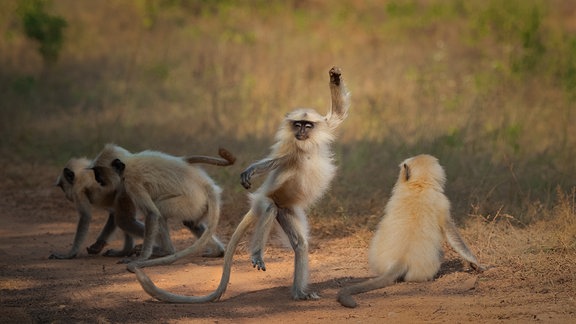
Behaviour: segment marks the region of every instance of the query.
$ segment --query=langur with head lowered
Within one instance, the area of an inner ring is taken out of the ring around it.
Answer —
[[[294,300],[318,299],[318,294],[307,291],[308,273],[308,226],[305,210],[322,196],[328,188],[336,170],[333,161],[330,145],[334,140],[336,129],[347,116],[350,105],[349,93],[345,85],[338,68],[334,67],[329,71],[331,98],[331,108],[327,115],[323,116],[311,109],[299,109],[287,114],[276,135],[276,141],[269,156],[249,166],[241,175],[241,183],[248,190],[251,186],[251,177],[265,173],[269,174],[262,184],[254,193],[250,194],[251,207],[234,232],[225,252],[222,278],[216,291],[206,296],[183,296],[170,293],[158,288],[141,270],[135,269],[139,281],[146,292],[159,300],[178,303],[198,303],[218,300],[225,291],[228,285],[233,256],[239,241],[251,224],[257,223],[253,236],[251,257],[253,265],[259,269],[266,270],[263,258],[263,249],[272,225],[275,219],[286,234],[295,253],[294,279],[291,292]]]
[[[450,213],[450,203],[444,192],[445,172],[435,157],[428,155],[419,155],[408,159],[400,164],[400,173],[391,197],[385,209],[385,214],[378,226],[369,248],[369,263],[373,272],[377,274],[375,278],[341,289],[338,294],[338,301],[345,307],[356,307],[356,302],[352,295],[386,287],[401,279],[415,282],[431,280],[437,273],[441,265],[443,254],[442,244],[445,238],[453,249],[477,271],[482,271],[483,269],[458,232]]]
[[[148,151],[132,154],[113,144],[108,144],[92,162],[91,168],[101,191],[114,195],[114,206],[115,218],[123,221],[132,219],[136,210],[144,214],[145,220],[144,238],[141,254],[134,260],[124,260],[134,266],[146,266],[164,263],[149,259],[155,242],[159,238],[161,246],[171,246],[167,221],[170,218],[181,221],[198,236],[198,240],[187,249],[185,254],[180,254],[179,257],[199,250],[210,244],[210,251],[203,256],[221,256],[225,248],[215,234],[220,215],[220,196],[221,190],[201,168],[189,164],[192,160],[172,156],[158,151]],[[195,157],[195,162],[223,165],[231,165],[235,159],[229,152],[220,149],[221,156],[225,157],[225,161],[207,157]]]
[[[77,227],[72,247],[68,253],[59,253],[55,252],[50,255],[49,259],[73,259],[78,253],[81,245],[84,241],[87,235],[91,219],[91,206],[103,209],[109,210],[109,216],[106,224],[99,235],[96,243],[87,248],[88,253],[93,254],[99,254],[116,228],[113,213],[111,209],[114,198],[112,195],[102,195],[98,184],[95,180],[92,171],[88,169],[91,161],[85,158],[72,158],[66,164],[57,180],[56,185],[62,189],[67,199],[74,203],[79,215]],[[131,234],[125,232],[125,239],[123,251],[109,250],[104,255],[111,256],[124,256],[132,252],[133,246],[133,239]],[[142,223],[140,228],[137,223],[134,229],[138,232],[144,232],[144,227]]]
[[[110,256],[131,256],[134,252],[134,244],[133,237],[144,237],[145,231],[144,224],[136,219],[136,209],[131,200],[125,200],[122,210],[114,211],[115,191],[107,190],[96,180],[94,171],[89,167],[93,162],[85,158],[73,158],[67,163],[57,181],[57,186],[61,187],[67,198],[75,204],[79,214],[77,229],[71,250],[65,254],[53,253],[49,258],[62,259],[74,258],[87,234],[91,218],[91,205],[109,211],[109,217],[96,242],[87,248],[88,254],[98,254],[106,245],[110,237],[117,227],[124,231],[125,242],[123,250],[109,250],[103,255]],[[222,158],[198,155],[194,155],[180,158],[184,163],[193,164],[201,163],[222,166],[227,166],[234,163],[235,157],[225,149],[220,149],[219,154]],[[168,241],[158,247],[158,251],[154,246],[154,255],[164,255],[174,253],[174,249],[169,238],[169,233],[160,233],[167,237]],[[183,220],[184,225],[190,229],[197,237],[201,236],[205,229],[205,225]],[[222,256],[224,248],[219,242],[215,242],[214,250],[209,252],[207,256]],[[131,153],[121,147],[115,146],[115,153],[118,157],[131,155]]]

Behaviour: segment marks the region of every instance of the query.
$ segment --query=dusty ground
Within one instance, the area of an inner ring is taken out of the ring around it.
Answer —
[[[378,323],[386,320],[394,322],[519,322],[538,321],[556,323],[576,322],[576,295],[574,269],[576,255],[573,249],[533,249],[534,233],[527,230],[504,228],[486,229],[482,224],[468,228],[462,232],[481,260],[494,267],[479,275],[465,271],[453,253],[448,253],[439,278],[432,282],[414,284],[401,283],[389,288],[356,296],[360,306],[354,310],[342,307],[334,300],[339,287],[369,275],[366,259],[366,247],[370,236],[369,232],[337,239],[313,237],[311,247],[311,288],[319,292],[323,299],[316,301],[292,301],[289,297],[293,259],[291,252],[277,246],[266,251],[268,272],[258,272],[251,267],[246,251],[239,249],[228,289],[220,302],[198,305],[165,304],[154,300],[142,291],[134,276],[113,258],[87,255],[85,250],[74,260],[48,260],[51,251],[65,251],[70,247],[75,229],[76,214],[59,190],[50,186],[53,177],[42,177],[35,183],[23,183],[18,173],[6,168],[0,188],[0,323],[52,322],[119,323],[235,322],[345,322]],[[152,268],[145,270],[159,286],[181,293],[205,294],[216,287],[221,273],[221,260],[190,257],[171,266]],[[89,238],[84,247],[92,243],[105,217],[104,213],[96,213]],[[189,243],[189,234],[181,229],[172,236],[180,248]],[[221,236],[226,239],[233,229],[225,228]],[[110,246],[120,246],[121,240],[115,240]],[[481,237],[483,244],[473,243]]]

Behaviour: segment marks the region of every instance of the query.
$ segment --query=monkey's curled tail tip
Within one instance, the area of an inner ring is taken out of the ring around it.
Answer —
[[[218,154],[223,158],[229,162],[228,166],[229,165],[231,165],[235,163],[236,159],[236,157],[229,151],[224,148],[219,148]]]
[[[334,67],[331,68],[329,72],[330,78],[330,82],[338,86],[340,85],[341,79],[341,71],[339,67],[334,66]]]

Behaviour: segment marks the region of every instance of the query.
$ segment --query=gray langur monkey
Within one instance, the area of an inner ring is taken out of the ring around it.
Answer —
[[[400,164],[400,172],[391,197],[385,208],[385,214],[378,226],[369,248],[369,264],[376,277],[354,285],[343,288],[338,293],[338,301],[344,306],[352,308],[358,306],[352,295],[386,287],[401,279],[408,282],[418,282],[432,280],[440,268],[443,256],[442,244],[445,239],[470,265],[475,270],[480,272],[484,269],[462,239],[450,214],[450,203],[444,192],[445,172],[435,157],[428,155],[419,155],[408,159]]]
[[[87,235],[91,219],[91,210],[92,206],[109,210],[109,216],[106,224],[97,239],[98,245],[95,244],[87,248],[89,254],[97,254],[101,252],[115,228],[114,218],[113,213],[110,208],[113,203],[113,196],[109,196],[101,195],[101,191],[98,190],[98,184],[95,180],[91,170],[88,169],[91,161],[85,158],[72,158],[66,164],[56,181],[56,185],[62,189],[67,199],[74,203],[79,215],[77,228],[71,249],[66,253],[60,253],[54,252],[48,257],[51,259],[73,259],[78,253],[81,245],[84,241]],[[126,253],[133,248],[133,237],[125,232],[124,253]],[[113,255],[120,252],[114,251],[105,255]]]
[[[91,220],[91,206],[109,211],[109,216],[95,243],[86,248],[89,254],[99,254],[107,244],[114,231],[119,227],[124,231],[124,246],[122,250],[116,250],[112,249],[105,252],[104,255],[117,257],[128,256],[134,254],[134,237],[144,237],[144,224],[136,219],[136,210],[131,207],[132,214],[124,211],[122,219],[118,219],[112,208],[114,203],[114,194],[100,189],[100,185],[95,179],[93,171],[89,168],[92,161],[85,158],[72,158],[66,164],[56,182],[56,186],[60,187],[65,194],[66,198],[75,204],[79,217],[76,231],[72,247],[68,253],[59,253],[55,252],[50,255],[49,259],[70,259],[76,257],[81,245],[86,238]],[[229,151],[221,148],[219,154],[221,158],[197,155],[182,157],[184,161],[191,164],[202,163],[221,166],[233,165],[235,158]],[[197,226],[193,223],[184,221],[183,224],[189,228],[198,238],[204,230],[204,224]],[[165,255],[174,252],[171,244],[167,246],[161,246],[154,250],[154,255]],[[117,147],[117,155],[130,155],[127,150]],[[221,256],[223,249],[219,252],[215,252],[214,256]]]
[[[161,246],[171,246],[167,221],[169,219],[180,220],[199,237],[193,245],[194,249],[186,249],[191,253],[210,245],[208,252],[202,255],[215,257],[223,255],[224,247],[215,234],[220,215],[220,196],[221,190],[202,168],[189,164],[189,160],[156,151],[145,151],[138,153],[122,153],[126,150],[116,145],[107,144],[90,166],[102,192],[114,196],[113,207],[116,219],[128,226],[133,226],[133,214],[136,210],[144,215],[145,227],[143,244],[141,253],[135,260],[127,259],[131,266],[147,266],[139,263],[149,259],[152,254],[154,245],[159,238]],[[225,161],[210,164],[229,165],[235,160],[229,151]],[[199,160],[197,156],[195,161],[207,162],[208,156]]]
[[[208,295],[202,296],[187,296],[177,295],[158,288],[140,269],[134,269],[138,280],[145,291],[158,300],[176,303],[200,303],[218,300],[226,290],[229,281],[232,262],[236,247],[250,225],[257,223],[253,236],[251,257],[253,265],[259,269],[266,270],[263,258],[263,250],[269,231],[275,219],[286,234],[295,253],[294,277],[291,293],[293,299],[298,300],[316,299],[320,297],[314,292],[307,291],[308,273],[308,226],[305,210],[323,196],[335,174],[336,168],[333,161],[330,145],[334,140],[336,128],[347,118],[350,105],[350,97],[339,68],[333,67],[329,72],[330,80],[329,85],[331,93],[331,109],[325,117],[311,109],[298,109],[287,114],[276,135],[276,142],[272,147],[269,156],[249,166],[241,175],[241,184],[247,189],[251,188],[251,177],[258,175],[268,173],[267,177],[259,188],[250,195],[251,207],[234,232],[225,252],[222,277],[217,289]]]

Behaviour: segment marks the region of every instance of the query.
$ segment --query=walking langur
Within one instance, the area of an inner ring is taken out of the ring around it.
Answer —
[[[234,232],[225,252],[222,278],[218,288],[207,296],[185,296],[173,294],[158,288],[140,268],[134,270],[141,285],[148,294],[162,301],[178,303],[198,303],[218,300],[227,288],[234,253],[239,241],[251,224],[256,223],[252,244],[252,263],[256,268],[266,270],[262,250],[275,218],[288,237],[295,254],[294,278],[291,295],[295,300],[318,299],[317,293],[307,291],[308,273],[308,227],[305,210],[323,195],[335,174],[336,168],[333,163],[330,145],[335,137],[335,130],[348,115],[350,104],[349,93],[341,76],[340,69],[333,67],[330,72],[331,109],[325,117],[310,109],[298,109],[287,114],[276,135],[276,141],[269,156],[249,166],[241,175],[241,184],[248,190],[251,186],[251,178],[257,175],[269,173],[260,188],[250,195],[251,207]]]
[[[142,250],[139,256],[134,260],[124,260],[128,262],[138,262],[146,260],[152,255],[152,249],[158,237],[161,246],[169,246],[170,242],[167,219],[182,220],[185,225],[195,228],[194,232],[199,235],[194,245],[194,252],[203,248],[209,243],[217,248],[210,250],[211,256],[222,256],[224,247],[215,234],[220,215],[220,196],[221,190],[207,174],[204,170],[190,164],[184,159],[155,151],[145,151],[133,154],[126,154],[124,149],[112,144],[107,144],[90,166],[102,192],[114,196],[113,210],[120,221],[132,220],[133,211],[137,210],[143,214],[145,219],[145,229]]]
[[[129,216],[125,211],[124,216],[131,217],[117,220],[112,208],[114,201],[113,193],[102,191],[95,179],[93,171],[89,169],[91,161],[85,158],[72,158],[67,162],[55,184],[62,189],[68,199],[74,203],[79,214],[78,224],[72,247],[68,253],[54,253],[50,254],[50,259],[70,259],[76,256],[87,235],[91,219],[91,207],[101,208],[109,211],[109,217],[96,242],[86,249],[90,255],[100,253],[117,227],[124,229],[124,246],[122,250],[109,250],[104,253],[105,256],[130,256],[134,251],[134,242],[133,237],[144,237],[144,224],[136,219],[136,212]],[[220,158],[196,155],[181,158],[189,164],[202,163],[223,166],[232,165],[235,161],[235,157],[222,147],[219,151]],[[199,238],[204,230],[204,225],[197,226],[193,223],[182,222]],[[161,246],[154,250],[154,255],[165,255],[174,252],[170,241],[170,246]],[[129,152],[118,147],[117,154],[130,154]],[[223,249],[218,252],[214,251],[214,256],[223,254]]]
[[[401,279],[408,281],[427,281],[433,279],[440,268],[443,255],[442,243],[445,239],[477,272],[483,269],[458,232],[450,213],[450,202],[444,193],[445,173],[435,157],[428,155],[419,155],[408,159],[400,164],[400,173],[389,201],[385,209],[385,214],[378,227],[369,247],[369,263],[373,272],[377,274],[375,278],[341,289],[338,294],[338,301],[345,307],[356,307],[356,303],[351,295],[386,287]]]

